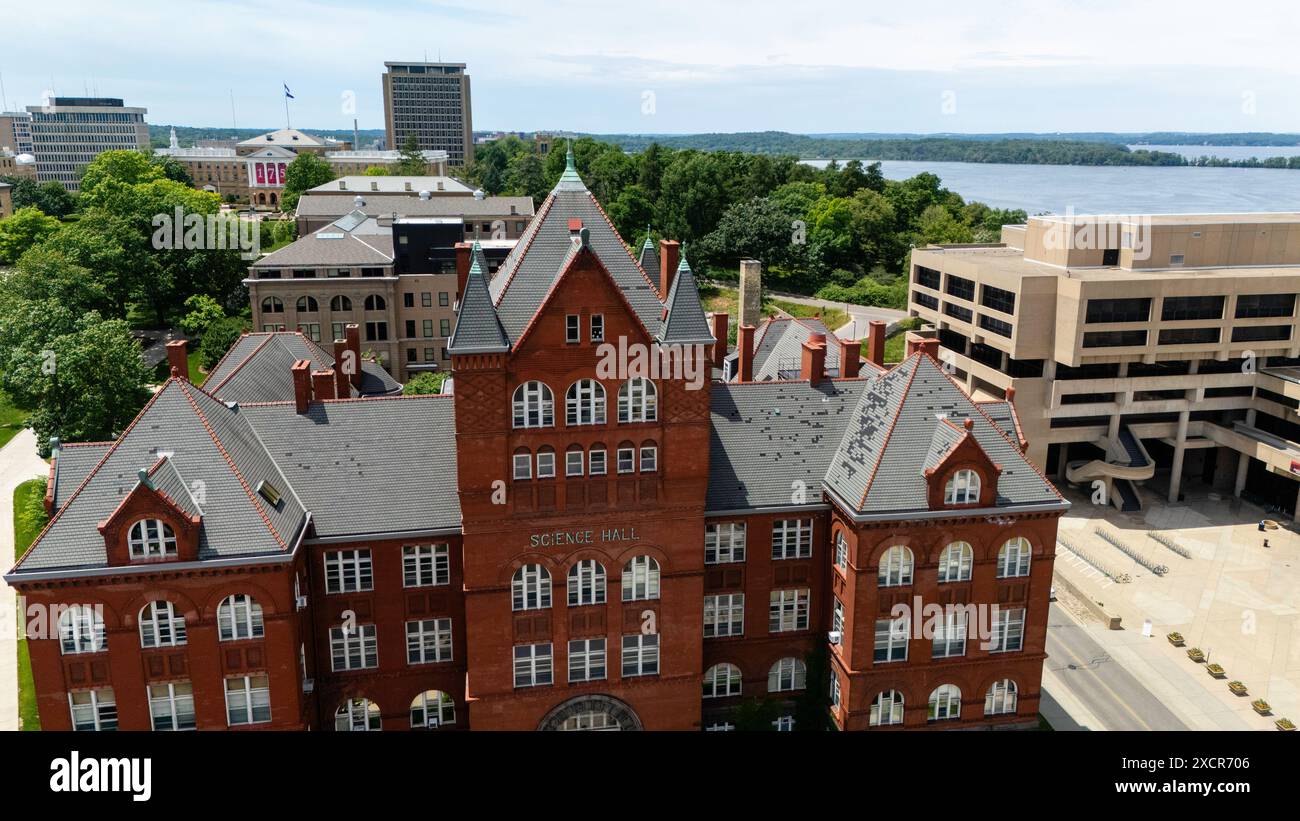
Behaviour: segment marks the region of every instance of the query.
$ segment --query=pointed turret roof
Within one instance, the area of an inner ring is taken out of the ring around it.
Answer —
[[[485,277],[485,266],[479,263],[483,251],[475,242],[470,268],[455,327],[448,348],[449,353],[459,354],[504,352],[510,349],[510,341],[493,305]]]
[[[699,298],[698,284],[683,252],[666,301],[665,316],[659,338],[660,343],[693,344],[711,345],[715,341],[704,314]]]
[[[660,266],[660,260],[655,246],[651,238],[650,227],[648,224],[646,230],[646,237],[642,245],[638,261],[641,267],[649,276],[654,277],[659,270]]]

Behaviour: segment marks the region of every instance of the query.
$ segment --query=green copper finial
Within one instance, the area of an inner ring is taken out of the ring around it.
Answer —
[[[683,241],[680,245],[680,257],[679,261],[678,272],[690,270],[686,255],[686,243]]]
[[[558,187],[564,190],[586,190],[577,171],[571,139],[566,153],[566,167],[559,180]]]
[[[575,159],[572,145],[572,141],[571,139],[567,141],[566,158],[566,171],[576,171]]]

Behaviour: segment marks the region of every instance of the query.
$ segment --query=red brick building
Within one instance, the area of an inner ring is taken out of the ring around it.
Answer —
[[[1036,718],[1056,522],[1068,505],[1025,459],[1012,402],[972,402],[935,362],[930,340],[911,339],[908,359],[888,371],[882,365],[883,333],[873,334],[866,359],[812,322],[788,327],[741,330],[733,381],[722,381],[727,317],[705,318],[693,273],[674,242],[634,259],[571,165],[513,252],[491,280],[476,260],[462,276],[450,396],[353,398],[348,375],[320,366],[347,360],[344,339],[333,357],[280,362],[289,345],[251,344],[229,386],[283,393],[281,401],[247,401],[192,386],[178,350],[175,373],[118,441],[57,447],[47,501],[53,520],[6,578],[25,596],[40,711],[44,728],[123,729],[730,729],[743,702],[761,699],[779,730],[793,727],[798,705],[823,704],[841,729],[1034,725]],[[775,374],[754,382],[755,359],[798,356],[798,379],[774,361]],[[950,605],[929,620],[923,606]]]

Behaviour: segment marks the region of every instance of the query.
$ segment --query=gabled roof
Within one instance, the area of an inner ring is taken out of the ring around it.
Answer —
[[[498,317],[489,294],[485,275],[486,267],[479,262],[483,250],[475,243],[464,293],[461,298],[455,326],[447,350],[455,354],[488,353],[504,352],[509,350],[510,342]]]
[[[755,381],[799,378],[802,358],[802,345],[815,333],[825,334],[827,343],[826,348],[825,369],[830,376],[840,375],[840,354],[837,336],[818,318],[771,317],[765,319],[755,334],[753,376]]]
[[[680,260],[666,303],[666,308],[658,341],[667,344],[695,344],[710,345],[715,341],[700,302],[697,282],[684,254]]]
[[[313,371],[334,367],[334,356],[295,331],[249,333],[241,336],[210,372],[204,384],[204,389],[224,401],[249,402],[289,401],[294,395],[291,365],[302,358],[310,361]],[[352,389],[353,395],[382,395],[396,393],[402,387],[382,366],[368,360],[361,360],[361,387]]]
[[[188,517],[203,517],[202,503],[194,496],[194,489],[181,475],[173,459],[169,456],[163,456],[148,472],[150,487],[162,495],[179,511]]]
[[[642,245],[638,260],[638,264],[645,273],[652,278],[656,275],[660,268],[660,262],[656,247],[652,240],[647,226],[647,235]]]

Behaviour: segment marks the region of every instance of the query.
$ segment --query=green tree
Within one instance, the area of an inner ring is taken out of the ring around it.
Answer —
[[[518,153],[509,159],[506,169],[505,180],[506,190],[513,194],[532,197],[535,205],[540,205],[549,192],[549,188],[540,156],[534,153]]]
[[[31,206],[17,210],[11,217],[0,221],[0,265],[14,264],[24,252],[59,230],[60,224],[58,219],[46,215],[37,208]]]
[[[190,186],[194,185],[193,179],[184,165],[173,157],[155,155],[152,159],[153,163],[160,169],[164,178]]]
[[[654,219],[654,204],[642,187],[638,184],[632,184],[623,189],[616,198],[605,207],[616,229],[623,238],[632,238]]]
[[[391,169],[386,166],[374,165],[366,168],[362,176],[370,176],[374,177],[387,176],[391,175]]]
[[[928,244],[968,243],[973,241],[973,234],[969,226],[959,220],[944,206],[935,204],[927,207],[920,216],[917,223],[917,245]]]
[[[108,206],[122,188],[166,178],[164,171],[150,156],[140,151],[120,150],[109,150],[98,155],[84,168],[80,185],[80,201],[83,207]]]
[[[281,209],[289,213],[295,209],[300,195],[307,190],[334,180],[336,176],[332,167],[325,159],[309,153],[301,153],[287,167],[285,183],[281,198]]]
[[[33,192],[32,204],[48,215],[62,219],[72,214],[76,207],[76,199],[61,183],[54,181],[47,181],[36,186]]]
[[[65,225],[41,244],[43,248],[56,252],[89,272],[108,298],[108,303],[98,308],[105,315],[121,317],[126,315],[129,304],[149,278],[156,275],[157,263],[153,257],[145,233],[133,225],[128,215],[119,215],[102,208],[93,208],[83,213],[78,221]]]
[[[767,266],[790,263],[797,251],[795,244],[803,239],[797,229],[794,215],[769,198],[761,197],[731,205],[723,215],[716,228],[692,248],[692,253],[704,264],[733,266],[741,258],[759,259]]]
[[[187,334],[194,337],[203,337],[213,324],[225,318],[226,314],[221,304],[211,297],[203,294],[195,294],[186,299],[184,305],[189,311],[180,321],[181,328]]]
[[[39,245],[29,250],[21,257],[13,270],[0,284],[0,290],[8,299],[55,304],[76,314],[111,309],[111,300],[101,282],[94,277],[91,269],[78,264],[63,253],[46,245]]]
[[[393,174],[400,176],[418,176],[426,174],[428,165],[420,148],[418,138],[413,134],[409,134],[399,152],[399,160],[393,168]]]
[[[203,334],[198,348],[204,369],[209,370],[216,365],[229,349],[249,327],[249,321],[241,316],[229,316],[211,323]]]
[[[409,395],[440,394],[443,384],[449,375],[446,371],[422,372],[409,379],[403,387],[403,395]]]

